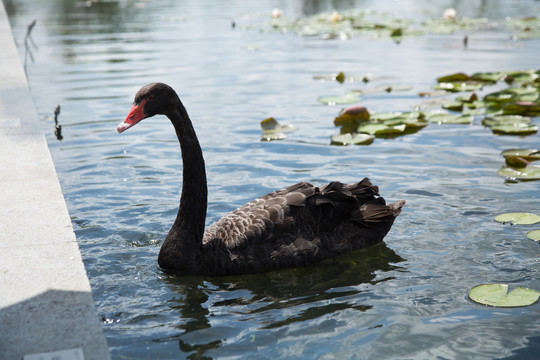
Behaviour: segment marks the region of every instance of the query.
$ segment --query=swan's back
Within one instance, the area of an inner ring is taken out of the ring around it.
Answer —
[[[200,270],[209,274],[241,273],[274,269],[308,264],[343,253],[373,245],[381,241],[390,229],[396,217],[401,211],[404,200],[386,206],[384,199],[378,196],[378,189],[366,178],[356,184],[343,184],[339,182],[332,182],[320,188],[304,182],[268,194],[252,201],[228,214],[207,228],[204,235],[201,255]]]

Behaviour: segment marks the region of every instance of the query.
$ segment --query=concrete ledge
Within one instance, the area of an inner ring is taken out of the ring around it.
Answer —
[[[42,131],[15,45],[4,6],[0,0],[0,97],[0,360],[20,360],[31,354],[57,352],[55,356],[33,358],[79,359],[81,355],[87,360],[105,360],[110,358],[108,348],[92,297],[90,286],[63,196],[45,138]]]

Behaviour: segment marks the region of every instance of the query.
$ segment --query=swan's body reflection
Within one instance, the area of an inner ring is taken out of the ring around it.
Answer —
[[[178,294],[178,297],[170,301],[171,308],[177,310],[182,320],[178,328],[183,332],[176,337],[183,353],[191,353],[190,357],[200,358],[205,355],[211,357],[212,350],[236,342],[235,346],[257,342],[255,332],[279,332],[294,324],[309,321],[323,321],[334,313],[348,309],[364,312],[372,308],[374,295],[369,287],[393,278],[379,273],[402,269],[396,264],[405,260],[383,243],[374,246],[354,252],[310,266],[280,270],[257,274],[211,278],[198,276],[187,276],[183,277],[169,276],[165,280],[171,291]],[[233,320],[238,320],[238,327],[233,328],[228,325]],[[321,325],[331,328],[332,322]],[[227,321],[221,321],[221,317],[227,317]]]

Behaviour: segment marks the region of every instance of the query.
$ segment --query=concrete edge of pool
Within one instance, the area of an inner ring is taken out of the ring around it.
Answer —
[[[41,128],[23,68],[14,41],[4,4],[0,1],[0,83],[0,359],[10,360],[55,359],[105,360],[111,358],[93,299],[90,286],[61,189],[44,134]]]

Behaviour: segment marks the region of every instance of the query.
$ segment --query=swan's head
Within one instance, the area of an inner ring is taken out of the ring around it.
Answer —
[[[171,100],[178,99],[178,97],[174,90],[168,85],[161,83],[152,83],[142,87],[137,93],[136,95],[131,109],[125,120],[116,127],[119,134],[146,118],[159,114],[166,114],[171,107]]]

